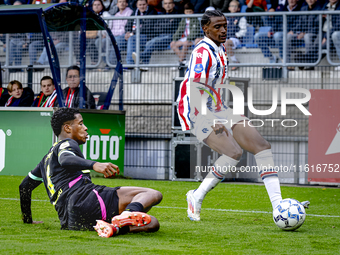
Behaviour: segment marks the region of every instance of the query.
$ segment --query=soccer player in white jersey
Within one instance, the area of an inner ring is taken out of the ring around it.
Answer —
[[[274,164],[270,143],[264,139],[255,128],[249,125],[247,117],[239,115],[233,115],[232,109],[225,106],[219,96],[220,88],[216,88],[216,81],[219,79],[222,83],[228,76],[228,60],[224,46],[227,34],[227,20],[220,11],[205,11],[201,21],[201,25],[205,35],[204,39],[200,41],[192,52],[185,78],[180,87],[178,99],[178,113],[183,131],[189,130],[201,141],[217,152],[222,155],[215,162],[210,171],[201,184],[196,190],[191,190],[187,192],[188,211],[188,217],[194,221],[199,221],[202,202],[208,192],[214,188],[224,177],[227,173],[226,168],[236,166],[242,154],[242,149],[254,153],[259,173],[263,180],[273,208],[282,200],[279,180],[277,172],[273,170]],[[203,94],[214,94],[218,99],[214,106],[211,97],[207,100],[207,113],[204,114],[200,113],[201,107],[199,104]],[[221,119],[234,123],[228,126],[224,124],[216,123],[216,119]],[[197,89],[194,85],[198,83],[203,84],[204,88]]]

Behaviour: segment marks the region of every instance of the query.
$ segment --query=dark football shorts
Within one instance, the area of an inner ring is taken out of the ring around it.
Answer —
[[[112,217],[119,214],[119,199],[117,194],[117,190],[121,187],[115,187],[113,188],[104,186],[96,185],[95,186],[93,183],[77,188],[70,197],[68,203],[68,230],[94,230],[93,226],[97,225],[96,224],[96,220],[103,220],[107,222],[111,222]]]

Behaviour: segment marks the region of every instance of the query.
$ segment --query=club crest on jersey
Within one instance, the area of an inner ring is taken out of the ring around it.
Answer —
[[[203,70],[203,65],[201,64],[196,64],[194,68],[194,71],[197,73],[201,73]]]

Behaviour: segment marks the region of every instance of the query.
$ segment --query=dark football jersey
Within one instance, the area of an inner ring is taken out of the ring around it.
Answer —
[[[55,206],[62,226],[67,222],[67,199],[76,189],[78,187],[85,184],[92,184],[89,174],[89,169],[92,169],[95,161],[85,160],[77,142],[72,139],[66,139],[55,143],[34,170],[29,173],[29,177],[38,181],[43,181],[51,203]]]

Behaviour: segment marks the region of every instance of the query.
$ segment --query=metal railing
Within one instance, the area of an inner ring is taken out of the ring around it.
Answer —
[[[261,17],[265,18],[282,17],[282,30],[283,36],[282,40],[283,50],[283,55],[280,63],[269,63],[268,60],[258,57],[256,62],[253,58],[248,58],[240,63],[230,63],[231,66],[248,66],[283,67],[285,71],[287,66],[299,66],[301,67],[314,66],[320,63],[323,54],[322,47],[322,15],[327,15],[327,20],[326,22],[329,28],[332,15],[340,15],[340,11],[310,11],[306,12],[281,12],[259,13],[242,13],[226,14],[226,18],[234,17],[238,18]],[[293,46],[288,49],[287,38],[287,17],[294,16],[300,16],[303,15],[319,15],[318,33],[315,40],[318,40],[317,47],[317,59],[312,62],[308,61],[292,62],[287,59],[288,50],[293,49]],[[136,63],[123,63],[125,68],[158,67],[173,67],[178,66],[175,55],[168,44],[166,51],[163,48],[158,51],[156,46],[154,50],[160,54],[149,63],[140,63],[141,57],[141,53],[147,43],[158,35],[159,31],[157,31],[153,34],[147,34],[147,40],[141,38],[141,30],[140,26],[144,20],[154,20],[155,24],[164,19],[201,18],[201,14],[193,15],[165,15],[142,16],[118,17],[103,18],[108,22],[116,20],[136,20],[135,45]],[[98,38],[88,38],[89,47],[87,48],[88,58],[95,58],[88,61],[87,68],[97,68],[104,64],[101,58],[106,58],[105,63],[109,68],[116,67],[114,63],[110,62],[110,49],[112,46],[107,37],[106,46],[103,50],[102,44],[103,42],[100,32]],[[77,64],[76,56],[79,49],[76,32],[64,32],[68,34],[68,46],[63,51],[68,51],[67,58],[61,61],[61,66],[66,67],[72,64]],[[4,68],[25,68],[26,65],[8,62],[14,58],[10,54],[11,37],[7,33],[6,42],[6,50],[5,59],[2,60]],[[32,44],[37,41],[31,38],[25,42],[25,48],[21,49],[22,53],[16,52],[12,54],[25,56],[29,55],[31,64],[37,60],[39,56],[34,59],[35,50]],[[327,45],[326,52],[328,63],[335,66],[340,64],[332,58],[332,40],[329,29],[326,34],[327,38]],[[253,54],[254,47],[257,55],[261,56],[255,42],[253,42],[254,46],[252,48],[239,46],[234,50],[236,56],[244,54]],[[247,35],[240,39],[242,45],[242,41],[249,41],[256,35],[247,33]],[[196,27],[196,33],[199,34],[198,38],[203,38],[201,27]],[[40,54],[43,49],[43,46],[37,47]],[[269,48],[274,49],[277,47],[273,45]],[[190,57],[190,50],[186,55]],[[286,77],[286,70],[282,76]],[[48,68],[47,64],[41,66]],[[257,28],[255,28],[255,33],[258,33]],[[125,50],[120,49],[125,55]],[[249,23],[247,27],[253,27]]]

